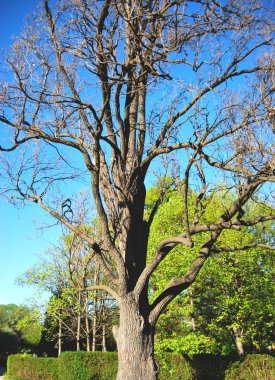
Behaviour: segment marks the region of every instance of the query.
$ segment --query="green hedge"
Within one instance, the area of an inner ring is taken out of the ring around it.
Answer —
[[[116,379],[117,367],[117,353],[111,353],[111,352],[102,354],[101,352],[63,352],[59,359],[59,375],[58,380],[109,380]],[[191,365],[180,355],[165,354],[156,358],[160,368],[159,380],[165,380],[169,379],[178,380],[192,380],[193,376]]]
[[[17,380],[115,380],[117,371],[117,353],[85,352],[65,352],[61,354],[60,358],[39,358],[28,355],[22,355],[18,354],[10,356],[8,360],[7,376],[4,379]],[[268,380],[275,379],[275,358],[269,355],[250,355],[229,365],[234,358],[209,355],[197,355],[190,358],[175,354],[169,354],[165,353],[156,357],[159,367],[159,380],[223,380]]]
[[[197,354],[190,357],[191,364],[194,369],[196,375],[195,378],[197,380],[224,380],[226,370],[232,362],[237,360],[238,356],[225,356],[210,354]]]
[[[65,352],[61,354],[60,358],[38,358],[27,355],[16,354],[9,357],[8,362],[7,379],[16,380],[111,380],[116,378],[117,368],[117,353],[107,352],[108,353],[94,352],[83,352]],[[192,368],[189,362],[180,355],[170,354],[164,354],[157,357],[160,370],[159,380],[165,380],[169,379],[178,380],[193,380],[193,375]]]
[[[190,362],[188,358],[179,354],[172,354],[166,353],[161,355],[156,355],[156,360],[159,367],[159,380],[166,380],[170,379],[177,380],[190,380],[194,379],[195,374]]]
[[[271,380],[275,379],[275,357],[268,355],[264,355],[254,354],[252,355],[248,355],[242,360],[240,360],[230,365],[226,372],[225,380],[236,380],[234,379],[243,380]]]
[[[85,352],[83,351],[75,352],[66,352],[62,353],[59,359],[59,375],[58,380],[110,380],[116,378],[117,368],[117,354],[112,352],[100,353],[102,352]]]
[[[8,357],[7,370],[7,376],[4,378],[15,380],[58,380],[58,358],[44,358],[32,357],[31,355],[21,354],[16,354]]]

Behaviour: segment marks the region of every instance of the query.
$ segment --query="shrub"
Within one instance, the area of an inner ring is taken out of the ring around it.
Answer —
[[[9,356],[7,366],[7,379],[18,380],[58,380],[58,358],[39,358],[24,354],[17,354]]]
[[[59,380],[110,380],[116,378],[117,368],[117,353],[109,352],[102,353],[100,352],[87,352],[81,351],[75,352],[66,352],[62,353],[59,359]]]
[[[113,353],[109,352],[105,353],[97,352],[89,352],[91,353],[81,352],[66,352],[62,353],[59,359],[59,380],[111,380],[116,378],[117,368],[117,353]],[[170,354],[165,354],[159,355],[156,358],[160,368],[159,380],[165,380],[169,379],[178,380],[192,380],[192,367],[184,357],[180,355]]]
[[[117,353],[113,352],[97,352],[71,351],[62,353],[60,358],[39,358],[24,354],[19,354],[13,355],[8,358],[8,365],[6,379],[15,380],[115,380],[117,371]],[[244,359],[236,361],[229,366],[229,363],[233,361],[234,357],[224,357],[216,355],[195,355],[191,358],[185,357],[179,354],[167,353],[157,353],[156,358],[159,368],[159,380],[167,380],[171,379],[176,380],[224,380],[270,380],[274,378],[275,358],[269,355],[248,355]],[[225,371],[228,366],[228,368],[225,376]]]
[[[194,372],[191,365],[189,360],[185,357],[179,354],[166,353],[160,354],[156,355],[156,360],[158,364],[160,369],[159,374],[159,380],[166,380],[170,379],[177,380],[192,380],[194,377]]]
[[[236,380],[234,379],[243,380],[271,380],[275,378],[275,358],[269,355],[252,354],[254,355],[248,355],[242,360],[236,362],[231,365],[226,372],[225,380]]]
[[[193,368],[196,374],[195,379],[198,380],[224,380],[225,372],[229,365],[232,361],[236,360],[236,356],[226,356],[210,354],[196,354],[198,355],[193,355],[190,359]]]

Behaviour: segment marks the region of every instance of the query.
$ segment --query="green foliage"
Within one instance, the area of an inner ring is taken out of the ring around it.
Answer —
[[[269,355],[259,355],[255,354],[253,355],[247,355],[244,360],[235,362],[230,366],[226,372],[225,380],[233,380],[237,379],[240,380],[271,380],[275,378],[275,358]]]
[[[274,372],[275,361],[274,357],[267,355],[248,355],[241,361],[236,361],[236,357],[205,354],[200,354],[189,357],[184,355],[163,353],[160,352],[156,354],[156,359],[159,366],[159,380],[206,380],[236,380],[271,380]],[[90,352],[74,351],[72,352],[63,352],[59,358],[37,358],[26,354],[20,355],[19,354],[10,356],[8,360],[8,369],[6,379],[17,380],[115,380],[117,371],[117,352]]]
[[[160,353],[156,355],[156,359],[160,369],[159,380],[165,380],[169,379],[178,380],[191,380],[195,377],[194,372],[189,360],[185,357],[181,355],[177,354]]]
[[[177,336],[174,334],[169,338],[165,338],[161,340],[156,342],[155,347],[156,353],[165,352],[171,352],[179,354],[184,354],[193,355],[201,353],[212,353],[215,349],[215,340],[212,338],[199,333],[191,332],[183,336]]]
[[[241,340],[246,352],[261,352],[271,344],[272,330],[274,326],[275,314],[273,305],[275,301],[274,287],[270,286],[272,280],[274,263],[271,253],[264,249],[254,248],[247,250],[237,250],[246,245],[250,245],[258,241],[264,244],[274,235],[274,223],[267,223],[265,227],[261,226],[244,228],[240,231],[236,230],[224,230],[215,245],[215,249],[221,249],[220,253],[212,255],[205,263],[194,283],[190,288],[175,299],[160,317],[158,322],[155,341],[157,350],[187,354],[210,353],[227,355],[236,351],[236,341],[233,332],[237,330],[241,333]],[[153,256],[160,241],[166,238],[180,234],[185,230],[183,214],[183,198],[179,188],[169,192],[165,200],[160,206],[151,227],[149,242],[149,258]],[[203,241],[208,233],[191,236],[195,245],[191,250],[179,245],[165,258],[153,275],[150,282],[151,290],[151,300],[155,299],[173,277],[182,277],[199,250]],[[203,200],[200,223],[205,224],[217,221],[230,202],[233,194],[214,191]],[[255,218],[270,214],[270,207],[260,203],[252,202],[246,206],[246,212]],[[193,215],[195,194],[189,193],[189,215],[192,221]],[[158,193],[156,189],[149,196],[147,202],[155,202]],[[230,248],[222,252],[224,246]]]
[[[58,358],[41,358],[33,357],[29,355],[25,354],[17,354],[9,356],[8,360],[7,373],[8,379],[17,380],[58,380]]]
[[[17,354],[9,357],[8,364],[7,378],[14,380],[108,380],[115,379],[118,365],[116,352],[94,352],[73,351],[69,352],[63,352],[59,358],[38,358],[25,354],[21,355]],[[159,380],[165,380],[169,379],[178,380],[184,379],[187,380],[192,380],[195,375],[189,360],[180,355],[163,353],[157,355],[157,361],[160,369]]]
[[[20,345],[20,339],[17,334],[13,330],[5,328],[6,329],[0,330],[0,358],[6,358],[10,353],[14,353],[17,352],[18,348]]]
[[[106,380],[115,379],[117,371],[117,353],[108,352],[104,353],[98,352],[89,352],[76,351],[72,352],[63,352],[59,359],[59,380]]]
[[[40,340],[42,327],[39,313],[34,308],[25,306],[20,306],[13,304],[8,304],[6,305],[0,305],[0,356],[6,357],[10,354],[19,352],[23,352],[27,350],[35,350]]]
[[[195,380],[224,380],[225,372],[229,365],[235,360],[236,360],[236,356],[225,356],[210,354],[198,354],[190,357],[190,362],[193,368],[195,375]]]
[[[204,334],[215,337],[217,344],[220,347],[221,353],[227,354],[234,349],[233,331],[237,329],[242,333],[242,342],[245,348],[249,352],[259,352],[265,349],[271,344],[272,332],[274,324],[275,315],[273,306],[275,301],[274,296],[274,289],[270,284],[272,281],[272,262],[271,257],[267,252],[261,251],[252,250],[245,252],[220,253],[218,257],[213,257],[211,261],[207,265],[202,275],[202,281],[195,283],[193,288],[194,302],[194,307],[193,314],[197,322],[197,326]]]

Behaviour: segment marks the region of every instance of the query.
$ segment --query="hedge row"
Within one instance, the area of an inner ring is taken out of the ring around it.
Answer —
[[[9,356],[7,364],[7,376],[5,376],[5,379],[18,380],[57,380],[59,376],[58,373],[58,359],[54,358],[43,358],[33,357],[29,355],[23,354],[17,354]]]
[[[115,379],[117,370],[117,354],[112,352],[100,353],[102,352],[89,352],[89,353],[80,351],[76,352],[63,352],[59,359],[59,375],[58,380],[108,380]]]
[[[229,367],[226,372],[225,380],[233,380],[237,379],[240,380],[275,380],[275,358],[269,355],[247,355],[243,360],[232,363]]]
[[[59,358],[38,358],[27,355],[22,355],[18,354],[8,357],[7,379],[14,380],[110,380],[116,378],[117,368],[117,353],[113,352],[102,353],[96,352],[71,351],[62,353]],[[169,379],[178,380],[184,379],[189,380],[193,380],[193,372],[190,363],[180,355],[166,354],[157,358],[160,368],[159,380],[165,380]]]
[[[116,378],[117,366],[117,354],[109,352],[108,353],[94,352],[63,352],[59,358],[38,358],[27,355],[16,354],[8,357],[8,371],[5,379],[10,380],[111,380]],[[243,360],[239,360],[229,364],[232,358],[220,357],[209,355],[198,355],[190,359],[181,355],[169,354],[165,354],[160,357],[156,357],[160,368],[159,380],[166,380],[170,379],[177,380],[201,380],[205,379],[210,380],[270,380],[275,378],[274,368],[275,366],[275,358],[269,355],[248,355]]]

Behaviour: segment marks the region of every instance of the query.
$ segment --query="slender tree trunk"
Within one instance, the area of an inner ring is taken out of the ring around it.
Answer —
[[[233,328],[233,329],[235,340],[236,345],[239,356],[244,355],[244,350],[242,341],[242,337],[243,333],[242,329],[234,327]]]
[[[58,335],[58,357],[60,356],[62,349],[62,326],[60,318],[59,320]]]
[[[90,350],[90,332],[89,315],[89,294],[90,293],[86,292],[86,299],[85,312],[85,316],[86,334],[86,349],[88,353]]]
[[[94,311],[93,318],[92,335],[92,351],[96,351],[96,347],[97,329],[97,298],[95,295],[94,300]]]
[[[193,297],[193,293],[191,290],[189,294],[191,309],[192,310],[191,313],[192,317],[191,320],[192,328],[193,332],[196,332],[196,323],[195,319],[193,315],[194,309],[193,311],[194,307]]]
[[[77,345],[76,350],[79,351],[80,351],[80,338],[81,320],[81,308],[80,310],[81,304],[81,294],[79,291],[78,296],[78,309],[77,320],[77,324],[76,341]]]
[[[103,302],[102,309],[103,307],[102,314],[102,352],[106,352],[107,351],[106,344],[106,327],[105,314],[105,310],[104,299]]]
[[[106,352],[107,351],[106,342],[106,328],[105,324],[103,324],[102,329],[102,352]]]
[[[94,312],[93,317],[92,336],[92,350],[93,352],[96,351],[96,347],[97,331],[97,323],[98,325],[97,315],[98,311],[97,310],[97,302],[98,304],[97,296],[97,292],[95,289],[94,294]],[[99,268],[98,267],[96,263],[96,265],[94,275],[94,285],[98,285],[99,278],[98,277]]]
[[[154,330],[146,319],[140,314],[137,304],[131,295],[131,293],[120,302],[120,325],[113,328],[114,335],[117,344],[119,364],[117,376],[117,380],[157,380],[158,376],[158,370],[154,358]]]

